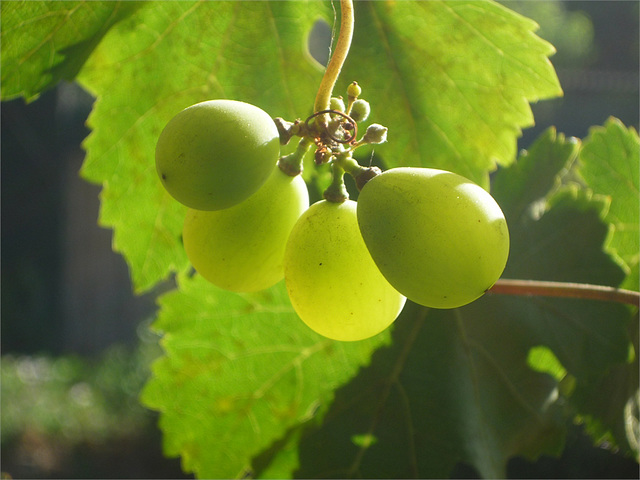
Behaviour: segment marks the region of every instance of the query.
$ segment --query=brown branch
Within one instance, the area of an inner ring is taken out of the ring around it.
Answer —
[[[588,299],[598,300],[622,303],[633,305],[637,307],[640,306],[640,292],[599,285],[559,282],[528,280],[522,280],[500,279],[486,292],[491,294],[558,297]]]

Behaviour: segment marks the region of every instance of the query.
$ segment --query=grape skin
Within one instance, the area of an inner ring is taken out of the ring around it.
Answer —
[[[236,292],[249,292],[258,291],[272,286],[283,278],[283,264],[284,250],[289,233],[299,217],[308,208],[309,198],[305,183],[300,176],[291,177],[276,168],[262,188],[247,200],[227,209],[216,211],[202,211],[191,209],[187,210],[183,231],[183,240],[186,253],[197,272],[210,282],[221,288]]]
[[[156,147],[156,170],[165,189],[177,200],[188,207],[200,210],[217,210],[230,207],[248,198],[262,186],[275,167],[280,151],[279,137],[276,125],[268,114],[255,106],[239,101],[219,99],[198,103],[183,110],[170,120],[160,135]]]
[[[348,200],[343,203],[334,203],[323,200],[312,205],[300,218],[292,230],[286,246],[284,264],[286,285],[292,305],[300,317],[311,329],[328,338],[344,341],[362,340],[377,334],[385,329],[396,319],[403,307],[406,299],[393,288],[382,276],[369,254],[358,229],[355,202]]]
[[[365,242],[380,271],[396,289],[418,304],[436,308],[454,308],[467,304],[483,295],[501,275],[505,267],[509,251],[509,234],[505,218],[499,206],[487,191],[462,176],[442,170],[406,167],[390,169],[366,183],[358,199],[358,222]]]

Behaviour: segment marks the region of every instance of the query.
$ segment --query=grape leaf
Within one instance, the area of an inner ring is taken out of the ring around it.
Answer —
[[[145,387],[141,398],[146,405],[161,411],[160,424],[164,432],[165,453],[172,456],[181,455],[184,470],[195,472],[200,478],[233,478],[251,473],[251,458],[267,448],[271,442],[281,438],[288,429],[298,428],[326,409],[333,396],[333,391],[352,377],[359,367],[368,364],[372,350],[388,342],[389,333],[382,334],[366,341],[345,343],[328,340],[313,332],[301,322],[293,311],[282,282],[272,289],[252,295],[233,295],[213,287],[199,276],[191,278],[181,277],[179,289],[160,298],[161,311],[153,327],[163,333],[162,344],[166,354],[153,365],[153,377]]]
[[[88,153],[81,174],[90,181],[103,184],[100,223],[114,229],[114,249],[122,253],[128,262],[135,287],[139,291],[149,289],[173,270],[180,271],[188,266],[180,238],[185,209],[164,192],[155,172],[154,159],[155,142],[162,128],[174,114],[193,103],[212,98],[234,98],[255,104],[275,116],[291,117],[310,108],[321,74],[320,68],[311,60],[302,40],[320,11],[329,6],[315,2],[147,2],[135,14],[112,29],[102,42],[81,73],[80,82],[98,97],[88,122],[93,131],[84,144]],[[137,91],[131,91],[132,86],[141,86]]]
[[[580,140],[573,138],[567,138],[561,133],[557,133],[555,127],[550,127],[541,134],[528,149],[522,152],[508,170],[499,170],[493,178],[491,187],[494,198],[498,199],[503,211],[510,222],[521,221],[530,218],[525,214],[527,209],[541,201],[549,194],[559,182],[560,173],[572,164],[577,156],[580,146]],[[534,158],[530,162],[527,158]]]
[[[525,177],[534,191],[540,182],[539,175],[551,165],[555,165],[555,181],[547,183],[549,190],[558,192],[547,201],[545,206],[557,206],[547,211],[537,224],[542,228],[531,231],[529,227],[540,213],[539,208],[520,217],[520,223],[512,249],[527,248],[535,255],[519,264],[511,261],[505,275],[521,278],[541,278],[607,284],[613,286],[619,285],[626,272],[620,269],[620,261],[615,265],[599,245],[606,245],[611,235],[610,201],[635,203],[633,191],[613,187],[609,192],[617,192],[612,197],[592,196],[589,191],[578,191],[575,186],[557,190],[562,172],[575,164],[568,156],[564,166],[561,156],[554,159],[554,153],[569,152],[569,145],[556,144],[546,131],[514,165],[496,175],[493,194],[503,203],[522,204],[522,197],[510,190],[511,184],[505,182],[513,169],[529,172]],[[631,338],[635,346],[631,348],[637,352],[637,322],[627,321],[635,315],[626,307],[595,302],[562,302],[546,300],[531,303],[527,315],[537,319],[538,336],[543,337],[543,332],[553,326],[553,335],[546,334],[545,344],[550,346],[569,373],[565,383],[572,386],[566,391],[574,408],[583,414],[595,441],[609,433],[608,441],[631,451],[632,447],[626,440],[628,416],[623,410],[638,389],[637,362],[629,358],[625,346]],[[546,309],[550,308],[581,325],[582,333],[565,327],[562,323],[549,324]],[[607,152],[602,151],[597,164],[622,163],[626,157],[614,147]],[[546,356],[541,356],[539,364],[532,358],[532,367],[544,372]],[[588,273],[586,268],[578,273],[574,267],[588,262],[592,274]],[[575,345],[576,335],[581,338],[582,349],[566,348]],[[512,226],[516,218],[509,216],[513,210],[508,205],[505,210]],[[625,129],[615,125],[613,139],[619,139],[618,134]],[[556,209],[562,205],[578,210],[574,213]],[[590,222],[577,222],[578,216],[591,216]],[[613,172],[601,171],[603,178],[610,178]],[[527,188],[520,187],[521,194],[528,195]],[[538,193],[528,197],[534,201]],[[631,213],[636,207],[628,204]],[[586,139],[584,145],[588,146],[591,139]],[[602,132],[603,128],[596,128],[594,132]],[[587,243],[591,244],[590,250],[586,250]],[[610,393],[603,396],[603,390]]]
[[[486,171],[495,169],[495,164],[508,165],[515,158],[517,138],[522,128],[534,125],[529,103],[563,94],[548,56],[554,52],[553,47],[533,34],[536,24],[496,3],[471,1],[356,2],[354,42],[342,76],[342,85],[356,79],[363,87],[363,97],[371,103],[371,120],[389,127],[389,143],[377,148],[388,166],[426,166],[451,170],[488,187]]]
[[[487,298],[471,307],[449,311],[434,310],[399,318],[396,322],[392,346],[376,351],[370,366],[360,372],[355,380],[338,391],[334,402],[321,427],[308,429],[299,448],[301,468],[295,473],[297,477],[347,478],[447,478],[457,462],[464,461],[475,466],[484,478],[506,478],[505,468],[507,459],[513,454],[527,452],[532,456],[541,452],[554,453],[562,443],[561,426],[554,417],[557,413],[553,398],[555,383],[551,377],[528,370],[526,363],[526,352],[531,343],[523,331],[493,312],[490,306],[497,299]],[[371,438],[365,443],[355,441],[360,436]]]
[[[640,452],[638,441],[638,427],[639,365],[636,355],[638,351],[638,323],[636,310],[630,317],[629,326],[629,336],[634,340],[629,361],[625,364],[613,365],[605,375],[590,382],[579,382],[572,393],[571,401],[580,415],[589,432],[597,443],[606,442],[620,449],[626,454],[631,454],[638,460]]]
[[[638,202],[640,195],[639,183],[640,179],[639,167],[640,163],[640,140],[636,131],[632,127],[627,128],[617,119],[611,118],[601,127],[592,127],[580,153],[579,173],[590,188],[596,193],[609,196],[611,201],[606,220],[611,226],[611,232],[606,246],[609,251],[617,255],[628,274],[637,269],[640,253],[640,206]],[[638,291],[638,275],[629,275],[630,282],[627,287]]]
[[[639,249],[638,226],[639,207],[638,202],[638,170],[640,142],[636,130],[626,127],[617,119],[611,118],[602,126],[592,128],[581,149],[577,171],[582,180],[594,191],[607,199],[607,207],[604,211],[604,219],[610,224],[605,246],[606,250],[615,257],[627,276],[623,282],[618,282],[622,287],[638,290],[638,253]],[[633,406],[637,404],[638,382],[638,334],[637,309],[630,309],[629,336],[633,342],[629,363],[612,366],[604,375],[577,383],[570,399],[596,442],[604,440],[638,457],[637,435],[634,439],[635,428]]]
[[[39,1],[28,2],[3,2],[2,9],[0,38],[2,59],[1,94],[3,100],[7,100],[20,96],[32,101],[41,92],[52,87],[61,80],[72,80],[105,34],[119,21],[131,14],[140,6],[139,2],[105,1],[101,2]]]
[[[561,186],[561,178],[574,162],[579,144],[575,139],[567,139],[550,129],[544,132],[510,167],[498,171],[494,180],[492,194],[504,210],[510,229],[511,242],[510,255],[503,277],[599,284],[617,286],[624,279],[624,272],[603,249],[609,228],[604,218],[609,204],[605,197],[594,195],[573,185]],[[570,373],[587,382],[600,377],[610,364],[627,361],[629,337],[626,331],[627,307],[597,302],[581,302],[551,299],[539,299],[527,302],[514,310],[505,307],[505,314],[520,315],[529,318],[535,335],[546,340],[540,344],[549,346],[563,365]],[[582,349],[569,348],[579,337]],[[556,317],[573,320],[569,322],[555,322]],[[611,322],[602,322],[606,317],[611,317]]]

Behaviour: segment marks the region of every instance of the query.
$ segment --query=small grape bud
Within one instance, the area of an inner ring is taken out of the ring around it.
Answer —
[[[379,124],[371,124],[367,129],[362,139],[362,143],[373,144],[378,144],[383,143],[387,141],[387,134],[388,128]]]
[[[351,97],[355,98],[359,97],[362,91],[361,87],[360,87],[356,81],[354,81],[348,86],[347,91],[348,96]]]
[[[352,105],[350,114],[351,118],[357,122],[361,122],[366,120],[370,113],[370,106],[367,100],[359,99],[354,101]]]
[[[334,97],[333,96],[330,100],[330,109],[336,111],[344,112],[346,108],[344,102],[342,98]]]

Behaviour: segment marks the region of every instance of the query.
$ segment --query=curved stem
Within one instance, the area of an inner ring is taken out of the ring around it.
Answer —
[[[638,307],[640,303],[640,292],[631,291],[612,287],[588,284],[544,281],[500,279],[486,292],[493,294],[530,296],[540,296],[574,298],[608,301],[629,304]]]
[[[343,65],[347,57],[351,43],[354,27],[354,21],[353,0],[340,0],[341,8],[341,24],[338,39],[333,53],[327,66],[315,99],[314,112],[330,109],[330,100],[332,93],[334,87]],[[328,120],[326,115],[317,116],[317,120],[321,126],[326,127]]]

